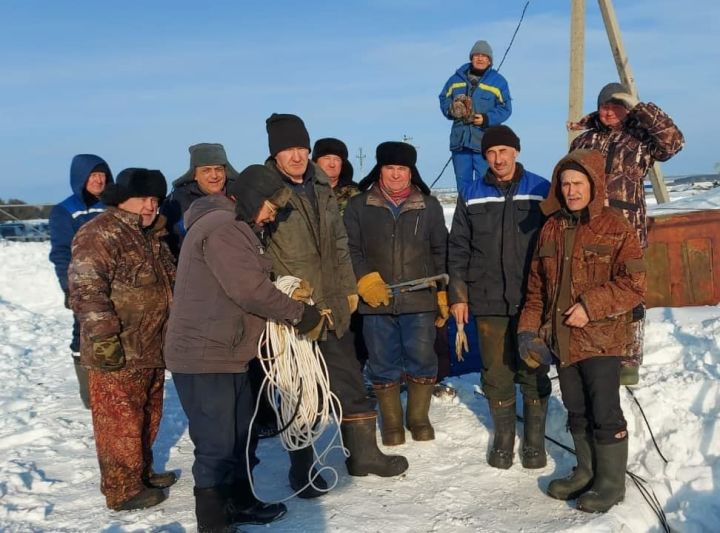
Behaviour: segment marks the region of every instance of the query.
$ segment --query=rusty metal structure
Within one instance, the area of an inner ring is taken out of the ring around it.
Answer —
[[[646,259],[648,271],[648,288],[646,299],[646,307],[677,307],[707,305],[715,305],[720,303],[720,210],[707,210],[648,217],[648,247],[646,251]]]

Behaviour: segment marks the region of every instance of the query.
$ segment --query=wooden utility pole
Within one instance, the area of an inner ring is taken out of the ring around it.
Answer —
[[[584,56],[585,0],[571,0],[570,61],[569,98],[568,122],[576,122],[581,118],[583,107]],[[568,147],[579,132],[568,130]]]
[[[612,2],[611,0],[598,0],[599,6],[603,19],[618,73],[622,84],[626,86],[635,97],[638,97],[637,87],[630,66],[628,58],[625,52],[619,27]],[[654,194],[658,203],[664,203],[669,201],[669,197],[660,164],[656,162],[650,170],[649,175],[653,188]]]

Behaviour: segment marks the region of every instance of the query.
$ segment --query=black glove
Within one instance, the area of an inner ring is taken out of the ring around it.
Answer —
[[[302,317],[295,327],[299,333],[307,336],[311,340],[317,340],[320,336],[325,319],[314,305],[309,305],[304,303],[304,309]]]
[[[125,355],[118,335],[113,335],[105,338],[93,339],[92,344],[93,351],[91,364],[95,368],[107,371],[114,371],[122,369],[125,365]]]
[[[543,340],[538,337],[536,333],[529,331],[518,332],[518,349],[520,357],[529,368],[537,368],[541,365],[550,365],[553,361],[552,353]]]

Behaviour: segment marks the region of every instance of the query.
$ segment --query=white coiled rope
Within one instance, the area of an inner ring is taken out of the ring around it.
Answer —
[[[339,439],[342,447],[342,439],[339,431],[342,414],[340,403],[336,395],[331,391],[326,363],[317,343],[309,340],[287,324],[268,319],[265,330],[258,343],[258,358],[265,374],[251,422],[251,428],[257,414],[262,394],[266,394],[269,403],[275,413],[277,425],[284,448],[289,451],[297,450],[312,446],[318,458],[314,466],[321,466],[317,472],[330,470],[333,478],[328,490],[337,484],[338,474],[333,468],[321,464],[333,446],[334,440]],[[301,279],[290,276],[281,276],[275,283],[277,288],[289,296],[300,285]],[[335,434],[323,451],[319,453],[314,444],[331,423],[335,426]],[[308,484],[319,490],[310,479]]]

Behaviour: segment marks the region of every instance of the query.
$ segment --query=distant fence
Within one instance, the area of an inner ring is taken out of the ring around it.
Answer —
[[[49,230],[48,217],[53,204],[0,203],[0,239],[8,241],[17,241],[21,242],[36,241],[45,241],[50,239]]]

